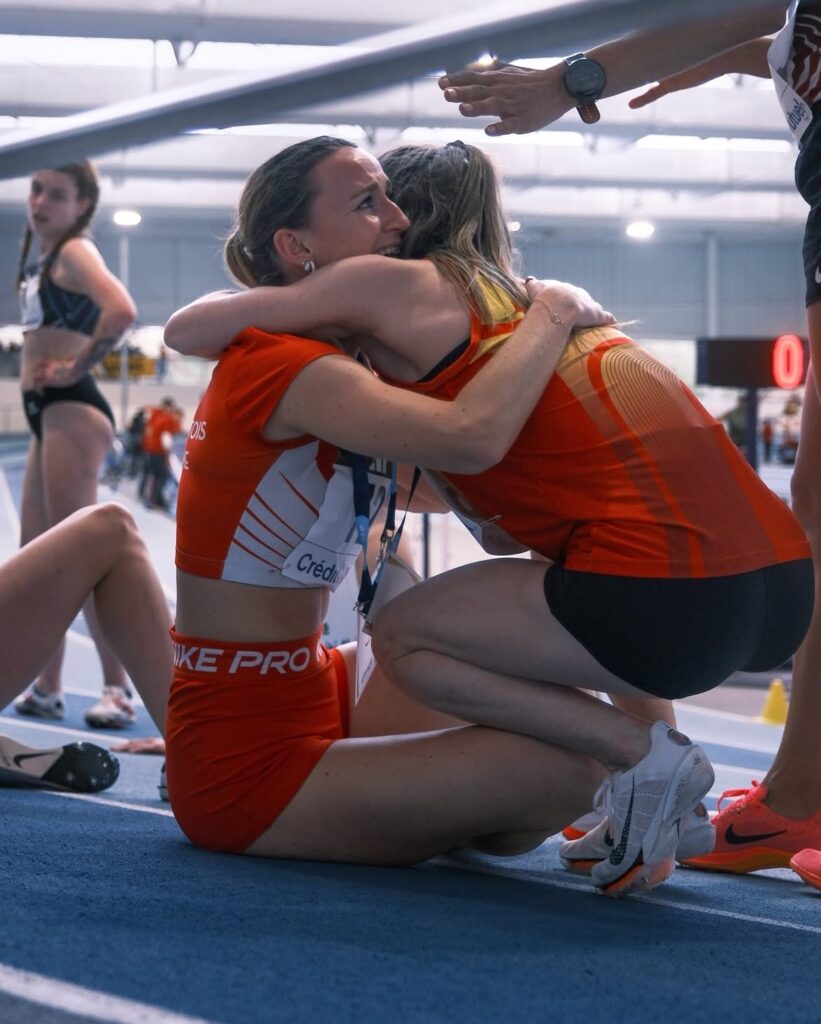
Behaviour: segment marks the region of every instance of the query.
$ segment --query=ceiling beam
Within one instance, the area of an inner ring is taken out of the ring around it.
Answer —
[[[586,129],[592,138],[602,133],[630,140],[651,133],[787,140],[790,136],[777,102],[763,102],[758,80],[742,79],[742,86],[728,89],[709,85],[665,97],[662,103],[631,111],[625,95],[601,99],[602,120],[595,127]],[[68,67],[42,65],[0,70],[0,111],[10,117],[66,117],[88,109],[89,96],[108,96],[113,102],[131,100],[152,92],[193,84],[214,84],[214,76],[205,71],[182,68],[152,68]],[[245,125],[253,122],[287,124],[360,125],[368,129],[401,129],[418,126],[459,130],[482,127],[491,118],[463,119],[455,105],[446,103],[434,79],[428,76],[366,94],[278,112],[274,120],[267,109],[255,120],[246,109],[237,115]],[[574,109],[548,127],[544,131],[578,131],[582,126]]]
[[[343,58],[314,61],[301,70],[218,80],[210,85],[189,86],[62,119],[59,127],[36,131],[12,132],[0,139],[0,178],[17,177],[39,167],[154,141],[197,128],[229,126],[250,117],[271,116],[279,112],[373,90],[445,67],[462,65],[488,49],[506,56],[526,56],[590,44],[641,27],[683,23],[690,18],[767,5],[765,0],[682,0],[674,5],[653,0],[565,0],[535,11],[496,6],[368,38],[369,52]]]
[[[298,45],[339,45],[368,35],[390,31],[408,22],[403,18],[383,18],[372,21],[366,19],[302,18],[276,15],[269,11],[263,16],[258,10],[246,13],[220,14],[209,11],[201,13],[196,9],[190,12],[156,9],[117,9],[113,4],[103,8],[66,7],[60,3],[36,5],[3,5],[0,9],[0,33],[7,34],[61,37],[167,40],[193,42],[254,43]]]

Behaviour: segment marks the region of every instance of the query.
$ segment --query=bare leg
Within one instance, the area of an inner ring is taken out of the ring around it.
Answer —
[[[255,855],[376,864],[410,865],[448,851],[473,845],[493,847],[497,835],[550,834],[589,806],[603,771],[588,759],[525,737],[479,727],[468,727],[435,733],[397,737],[341,740],[331,746],[279,819],[245,852]]]
[[[174,655],[168,631],[171,621],[166,601],[132,517],[122,507],[111,504],[81,510],[26,545],[0,569],[0,647],[4,654],[3,672],[0,676],[0,706],[10,701],[28,680],[35,677],[88,596],[93,593],[100,624],[132,678],[158,728],[163,732]]]
[[[376,667],[358,704],[354,703],[356,671],[356,644],[348,644],[341,648],[347,667],[350,700],[349,715],[351,736],[358,737],[395,735],[439,730],[465,724],[462,720],[440,712],[420,703],[401,691],[384,673],[379,666]],[[379,551],[384,517],[380,517],[370,529],[368,548],[370,570],[374,572]],[[403,532],[398,553],[409,566],[417,566],[416,551],[407,534]]]
[[[425,733],[464,726],[463,721],[425,706],[406,695],[377,667],[373,673],[363,696],[358,704],[354,703],[353,687],[350,688],[350,706],[349,710],[350,732],[351,737],[399,736],[414,733]],[[536,848],[552,833],[541,831],[519,831],[514,833],[502,832],[483,837],[471,843],[472,847],[499,856],[507,856],[522,853]],[[342,648],[350,681],[355,678],[356,664],[356,647],[352,644]]]
[[[643,697],[635,697],[624,694],[611,694],[610,698],[615,706],[628,713],[649,722],[662,721],[675,728],[677,724],[673,702],[668,700],[647,695]]]
[[[40,459],[40,484],[45,520],[33,526],[39,531],[60,521],[78,509],[97,502],[97,484],[100,468],[111,443],[112,429],[108,419],[96,409],[76,402],[63,402],[47,407],[43,414],[43,438],[39,445]],[[88,602],[84,609],[89,630],[96,644],[103,671],[105,685],[126,688],[127,682],[123,668],[100,633],[93,602]],[[37,681],[38,689],[44,693],[59,692],[64,645],[62,638]],[[28,524],[23,528],[26,541],[37,535]]]
[[[354,737],[383,736],[432,731],[464,725],[463,721],[426,706],[408,696],[392,683],[378,667],[374,671],[358,704],[354,704],[354,685],[356,666],[356,644],[345,644],[340,649],[346,662],[349,684],[349,704],[350,734]]]
[[[790,818],[805,818],[821,810],[821,760],[817,752],[818,737],[821,726],[821,401],[812,365],[805,390],[799,446],[792,484],[794,509],[806,532],[812,549],[816,583],[814,614],[805,638],[795,657],[789,711],[781,743],[772,765],[764,780],[769,790],[766,803],[776,812]],[[814,357],[821,354],[821,302],[808,307],[809,334]]]
[[[29,448],[23,482],[21,506],[21,548],[46,531],[50,524],[47,510],[43,476],[42,441],[32,436]],[[65,647],[65,638],[61,635],[53,652],[44,665],[39,677],[36,681],[38,690],[43,694],[58,694],[61,690],[61,671]],[[33,680],[25,679],[23,685],[27,685]]]
[[[498,559],[452,570],[400,596],[385,607],[375,626],[374,649],[389,678],[417,699],[437,709],[473,722],[527,735],[592,756],[610,769],[623,769],[636,763],[649,751],[649,723],[574,688],[579,687],[641,698],[647,695],[607,672],[551,615],[543,597],[544,566],[520,560]]]

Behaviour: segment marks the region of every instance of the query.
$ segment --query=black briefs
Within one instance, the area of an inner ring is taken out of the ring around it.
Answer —
[[[110,406],[98,388],[92,374],[88,374],[75,384],[64,387],[47,387],[40,391],[32,389],[24,390],[22,394],[25,416],[32,432],[40,440],[42,435],[41,417],[43,409],[48,405],[68,401],[85,403],[98,409],[114,424],[114,417]]]

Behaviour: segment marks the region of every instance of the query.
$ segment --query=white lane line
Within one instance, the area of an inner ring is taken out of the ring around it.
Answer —
[[[755,717],[716,709],[706,708],[702,706],[689,703],[685,705],[677,705],[677,710],[686,712],[711,718],[715,718],[742,723],[749,725],[769,725],[769,723],[758,723]],[[763,702],[763,696],[766,696],[766,687],[762,691],[762,704]]]
[[[71,628],[69,628],[66,635],[74,640],[87,647],[87,648],[96,649],[93,640],[89,637]]]
[[[216,1024],[216,1022],[169,1011],[155,1005],[134,1001],[46,976],[0,964],[0,991],[32,1003],[90,1019],[118,1024]]]
[[[132,729],[127,733],[123,731],[113,734],[108,732],[95,730],[95,731],[75,729],[65,726],[52,724],[40,719],[33,719],[13,718],[3,714],[0,718],[0,733],[7,726],[39,731],[49,732],[70,737],[76,737],[87,742],[96,742],[100,740],[115,742],[128,739]]]
[[[90,794],[44,790],[43,792],[49,795],[92,803],[108,807],[112,806],[117,808],[135,811],[173,818],[173,812],[169,809],[150,807],[150,806],[111,799]]]
[[[637,894],[628,898],[651,904],[708,916],[727,918],[735,922],[741,921],[754,924],[762,924],[797,931],[821,935],[821,926],[815,926],[715,908],[690,904],[649,894]],[[606,898],[597,893],[590,883],[586,885],[576,884],[572,882],[555,880],[544,873],[507,866],[501,869],[444,857],[439,859],[456,868],[499,877],[512,876],[554,888],[569,890],[599,898]]]

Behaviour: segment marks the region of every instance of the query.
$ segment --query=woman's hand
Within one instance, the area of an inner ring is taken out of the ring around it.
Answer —
[[[468,68],[442,76],[438,83],[447,101],[459,104],[460,113],[468,117],[494,115],[500,120],[485,127],[485,133],[491,136],[530,133],[552,123],[573,108],[574,102],[564,86],[563,77],[565,66],[561,63],[545,70],[524,68],[498,62],[489,68],[481,69]]]
[[[545,307],[553,323],[581,327],[613,325],[617,320],[612,313],[604,309],[585,289],[568,283],[551,280],[540,280],[533,278],[526,278],[525,285],[533,305]]]
[[[46,387],[67,387],[75,384],[83,377],[83,372],[77,369],[75,360],[48,360],[38,363],[34,371],[34,388],[39,391]]]

